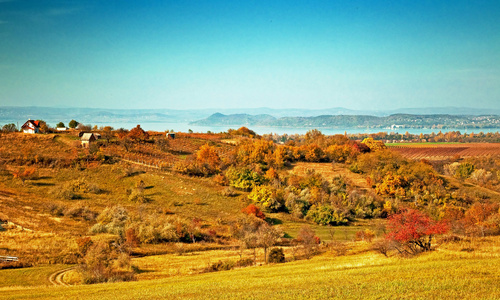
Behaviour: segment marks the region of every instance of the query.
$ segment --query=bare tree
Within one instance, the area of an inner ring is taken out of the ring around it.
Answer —
[[[316,252],[319,240],[319,239],[315,234],[314,230],[309,227],[311,226],[305,225],[300,228],[297,238],[298,241],[301,242],[305,257],[308,259],[312,257]]]
[[[275,228],[271,226],[266,223],[264,223],[264,224],[260,226],[257,232],[257,240],[259,245],[263,248],[264,248],[264,258],[266,265],[268,262],[267,251],[270,247],[274,246],[276,242],[281,235],[281,232]]]

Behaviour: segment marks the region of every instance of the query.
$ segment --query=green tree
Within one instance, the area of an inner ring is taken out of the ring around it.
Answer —
[[[62,122],[58,122],[60,123],[57,123],[56,127],[59,128],[65,127],[64,123]]]
[[[469,162],[466,162],[459,165],[456,171],[455,176],[459,178],[464,179],[468,178],[474,172],[475,168],[474,164],[473,164]]]
[[[78,123],[77,121],[73,119],[73,121],[72,119],[69,123],[69,127],[73,129],[77,127],[79,125],[79,121]]]

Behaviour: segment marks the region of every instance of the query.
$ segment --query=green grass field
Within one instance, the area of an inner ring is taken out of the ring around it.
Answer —
[[[443,250],[427,253],[414,258],[385,257],[378,253],[368,252],[345,256],[335,257],[327,253],[309,260],[298,261],[282,264],[245,268],[206,274],[176,276],[167,278],[124,283],[115,283],[67,287],[45,287],[29,288],[23,287],[1,288],[0,298],[9,299],[201,299],[395,299],[500,299],[500,257],[496,251],[484,253],[469,253],[443,247]],[[0,277],[4,276],[4,271],[0,271]]]

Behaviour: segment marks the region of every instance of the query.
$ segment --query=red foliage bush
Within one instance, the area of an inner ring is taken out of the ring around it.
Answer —
[[[253,204],[251,204],[242,210],[242,212],[247,214],[248,215],[252,215],[256,217],[264,220],[265,219],[265,215],[258,207]]]
[[[408,254],[415,254],[422,251],[429,251],[431,247],[432,236],[436,234],[442,234],[448,232],[448,227],[447,223],[434,221],[428,216],[418,210],[410,209],[406,209],[388,217],[388,229],[389,231],[386,236],[387,239],[395,241],[399,243],[401,247],[397,248],[400,252]]]

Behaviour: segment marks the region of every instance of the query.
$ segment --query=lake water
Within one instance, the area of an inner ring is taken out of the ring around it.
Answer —
[[[372,133],[385,132],[404,133],[407,131],[412,134],[426,134],[451,131],[459,131],[462,133],[496,132],[500,132],[500,128],[474,129],[455,128],[439,129],[419,129],[401,128],[393,130],[389,129],[375,128],[316,128],[324,134],[328,135],[349,133],[347,134],[366,133]],[[242,126],[197,126],[186,123],[145,122],[140,124],[143,129],[147,130],[162,131],[173,130],[176,132],[187,132],[190,128],[193,132],[204,133],[208,131],[217,133],[220,132],[224,132],[231,128],[236,129]],[[308,131],[315,128],[304,128],[276,127],[256,126],[246,126],[250,129],[261,135],[264,134],[274,133],[279,134],[304,134]],[[120,128],[130,129],[138,125],[135,123],[109,123],[103,124],[97,123],[91,125],[104,126],[113,126],[115,129]]]
[[[404,133],[407,131],[412,134],[424,134],[453,131],[460,131],[461,133],[500,132],[500,128],[467,129],[461,128],[431,129],[422,129],[400,128],[394,130],[379,128],[316,128],[326,135],[341,134],[348,133],[348,134],[385,132],[390,133]],[[236,129],[242,126],[199,126],[191,125],[187,122],[168,123],[162,122],[141,122],[140,125],[144,130],[163,131],[188,132],[189,129],[199,133],[205,133],[209,131],[217,133],[226,131],[231,128]],[[304,134],[308,131],[315,128],[310,127],[306,128],[276,127],[258,126],[246,126],[260,135],[269,133],[284,134]],[[131,129],[137,126],[137,123],[125,122],[114,122],[101,123],[91,123],[92,126],[97,125],[98,127],[105,126],[111,126],[116,129],[120,128]],[[17,120],[0,120],[0,127],[5,124],[12,123],[22,125],[25,121]],[[54,126],[60,121],[50,120],[46,120],[50,126]]]

